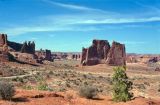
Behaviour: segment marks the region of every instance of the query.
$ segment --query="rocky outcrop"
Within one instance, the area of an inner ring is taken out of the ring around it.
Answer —
[[[33,42],[28,41],[30,42],[26,43],[28,42],[24,42],[21,48],[20,52],[23,53],[35,54],[35,43]]]
[[[66,57],[63,59],[74,60],[80,60],[81,56],[79,53],[66,53]]]
[[[92,45],[88,48],[83,48],[82,51],[81,64],[84,65],[95,65],[102,62],[104,63],[104,61],[106,58],[110,48],[109,42],[106,40],[93,40]]]
[[[105,63],[109,65],[116,65],[116,66],[120,65],[124,65],[126,64],[125,61],[126,52],[125,51],[125,45],[121,44],[117,42],[113,42],[111,48],[109,42],[106,40],[93,40],[92,45],[88,48],[83,48],[82,51],[81,64],[84,65],[94,65],[102,63]]]
[[[112,46],[109,51],[106,62],[107,64],[115,66],[119,66],[126,65],[126,58],[125,45],[124,44],[120,44],[120,43],[114,41],[112,44]]]
[[[41,49],[40,51],[36,51],[36,53],[35,53],[38,59],[42,61],[44,60],[53,61],[55,59],[53,59],[51,51],[46,49],[47,50],[43,50]]]
[[[83,47],[82,50],[81,59],[81,63],[82,65],[86,65],[86,61],[87,51],[88,49]]]
[[[47,50],[46,48],[45,53],[45,60],[52,61],[52,57],[51,50]]]
[[[16,52],[10,52],[10,54],[14,56],[16,60],[17,61],[23,63],[33,64],[33,65],[37,63],[38,63],[37,60],[36,56],[33,54],[26,53]]]
[[[8,50],[7,39],[7,35],[5,34],[0,34],[0,61],[4,61],[2,62],[7,61],[9,60],[8,54]]]
[[[7,39],[7,35],[5,34],[0,34],[0,61],[10,60],[10,58],[14,59],[14,61],[17,61],[23,63],[35,64],[40,62],[41,64],[43,59],[44,60],[53,61],[51,51],[49,50],[41,51],[37,54],[35,54],[35,43],[30,41],[26,42],[23,43],[23,44],[15,42],[8,41]]]
[[[22,48],[23,44],[15,42],[9,41],[7,41],[8,46],[10,47],[9,50],[10,51],[15,51],[20,52],[21,48]]]
[[[5,34],[0,34],[0,47],[4,47],[2,46],[7,45],[7,35]]]

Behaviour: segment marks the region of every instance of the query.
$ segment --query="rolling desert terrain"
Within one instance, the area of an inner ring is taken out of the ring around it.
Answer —
[[[134,94],[134,99],[125,103],[121,102],[120,103],[116,103],[112,101],[112,93],[111,78],[113,73],[112,66],[108,66],[104,64],[101,64],[93,66],[80,66],[78,60],[57,60],[53,62],[47,62],[47,61],[43,64],[38,66],[34,66],[26,64],[20,64],[15,62],[11,62],[3,64],[3,69],[12,71],[16,69],[21,71],[15,71],[13,76],[11,72],[10,76],[7,76],[7,72],[5,77],[1,77],[1,80],[13,82],[16,87],[16,93],[12,101],[0,101],[1,105],[59,105],[89,105],[87,104],[96,105],[152,105],[160,105],[160,90],[159,92],[160,86],[160,76],[159,78],[160,72],[158,71],[154,71],[154,67],[150,67],[145,64],[127,63],[127,74],[129,78],[133,83],[133,87],[132,91]],[[78,92],[79,92],[80,87],[84,84],[92,85],[98,89],[98,94],[97,98],[93,100],[80,97]]]

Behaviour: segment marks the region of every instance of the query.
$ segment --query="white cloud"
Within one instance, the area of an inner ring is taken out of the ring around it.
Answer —
[[[128,23],[136,23],[145,22],[149,22],[160,21],[160,17],[152,17],[148,18],[117,18],[113,19],[115,18],[111,19],[111,18],[100,20],[94,20],[96,19],[88,20],[84,20],[73,23],[76,24],[113,24]]]
[[[60,26],[52,25],[54,26],[50,25],[45,26],[47,25],[44,26],[46,27],[40,26],[42,27],[37,27],[36,25],[34,26],[29,26],[25,27],[21,26],[10,28],[3,29],[2,32],[4,32],[11,36],[20,35],[32,32],[50,32],[65,31],[81,31],[83,32],[88,31],[92,31],[99,30],[99,28],[93,27],[86,27],[88,28],[84,27],[80,27],[68,26]],[[50,37],[54,37],[54,35],[50,35]]]
[[[133,2],[140,6],[146,8],[146,9],[154,11],[154,13],[160,13],[160,8],[150,5],[148,5],[139,1],[140,2],[137,1],[135,1]]]
[[[136,23],[149,22],[160,21],[160,17],[158,16],[147,17],[129,16],[123,14],[119,15],[118,13],[114,13],[98,9],[82,6],[77,5],[67,4],[56,2],[49,0],[42,0],[45,2],[62,7],[78,10],[87,11],[89,12],[85,13],[87,12],[83,12],[83,14],[79,13],[75,14],[50,15],[41,17],[37,19],[33,19],[32,22],[24,25],[18,26],[12,26],[11,28],[5,27],[5,29],[1,29],[1,31],[6,33],[10,35],[19,35],[32,32],[46,32],[65,31],[94,31],[103,30],[109,28],[115,28],[113,27],[119,28],[123,28],[124,24],[122,27],[110,26],[108,25],[113,24],[121,24],[126,23],[126,27],[138,27],[138,24],[134,25],[133,24],[131,25],[130,23]],[[96,25],[103,24],[107,25],[109,26],[100,27]],[[143,25],[140,26],[143,27]]]
[[[130,15],[124,14],[120,14],[115,12],[107,11],[100,9],[92,8],[84,6],[76,5],[65,3],[55,2],[51,0],[42,0],[42,1],[55,5],[62,7],[77,10],[79,10],[86,11],[82,14],[76,15],[73,14],[68,16],[66,15],[63,16],[58,18],[59,20],[63,20],[61,22],[68,24],[111,24],[128,23],[134,23],[145,22],[160,21],[160,17],[159,14],[153,16],[147,17],[139,17],[134,14],[134,17],[131,13]],[[135,1],[134,3],[143,7],[148,8],[149,11],[145,11],[145,13],[148,12],[150,12],[151,9],[153,13],[155,11],[160,12],[160,9],[156,7],[152,6],[146,5],[142,3]],[[90,13],[85,13],[87,11]],[[63,18],[64,16],[64,19],[60,19]],[[93,12],[94,10],[94,14]]]
[[[101,9],[93,8],[79,5],[65,3],[55,2],[51,0],[41,0],[44,2],[51,4],[55,6],[55,5],[61,7],[69,9],[78,10],[87,12],[85,11],[94,12],[108,13],[117,14],[117,13],[106,11],[105,11]]]
[[[96,17],[93,14],[93,19],[91,15],[87,17],[84,16],[86,15],[78,16],[73,15],[67,16],[63,15],[65,16],[50,16],[47,18],[41,18],[41,20],[45,20],[47,22],[45,23],[42,21],[35,22],[35,21],[31,24],[30,24],[23,26],[17,26],[10,28],[1,29],[1,31],[6,33],[10,35],[19,35],[32,32],[47,32],[64,31],[93,31],[104,30],[104,29],[116,27],[117,28],[122,28],[123,26],[125,27],[125,25],[122,26],[122,27],[111,26],[108,25],[110,24],[117,24],[126,23],[127,27],[135,28],[131,25],[130,27],[129,23],[136,23],[147,22],[160,21],[160,17],[142,18],[106,18],[102,16]],[[97,26],[97,24],[105,24],[109,26],[101,27]],[[37,25],[39,24],[44,24],[42,25]],[[100,18],[102,19],[99,19]],[[136,26],[137,28],[137,25]]]

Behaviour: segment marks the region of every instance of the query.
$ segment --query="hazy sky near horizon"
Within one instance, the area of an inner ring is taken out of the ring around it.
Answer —
[[[82,47],[88,47],[91,43],[93,39],[99,39],[108,40],[111,44],[113,40],[126,44],[127,53],[153,53],[160,54],[160,0],[0,0],[0,32],[8,34],[9,40],[19,42],[23,42],[27,40],[35,41],[36,45],[36,50],[41,48],[46,49],[50,49],[53,51],[77,52],[81,51]]]

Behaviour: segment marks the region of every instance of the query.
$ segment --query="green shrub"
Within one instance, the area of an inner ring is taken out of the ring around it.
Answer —
[[[0,85],[0,97],[5,100],[12,100],[10,99],[14,96],[15,90],[13,85],[7,82],[2,82],[1,80]]]
[[[37,89],[38,87],[38,90],[48,91],[52,91],[54,90],[50,88],[47,83],[43,82],[41,82],[39,83]]]
[[[80,96],[84,97],[88,99],[92,99],[96,97],[98,92],[97,90],[98,89],[92,86],[85,85],[81,87],[79,91]]]
[[[23,89],[28,90],[32,90],[33,88],[33,87],[29,85],[26,85],[22,87]]]
[[[117,102],[123,101],[124,102],[128,101],[129,99],[130,101],[133,96],[133,94],[129,92],[132,88],[132,82],[128,80],[128,78],[125,72],[126,70],[126,68],[124,67],[118,67],[114,68],[114,73],[112,78],[113,90],[113,100]]]

